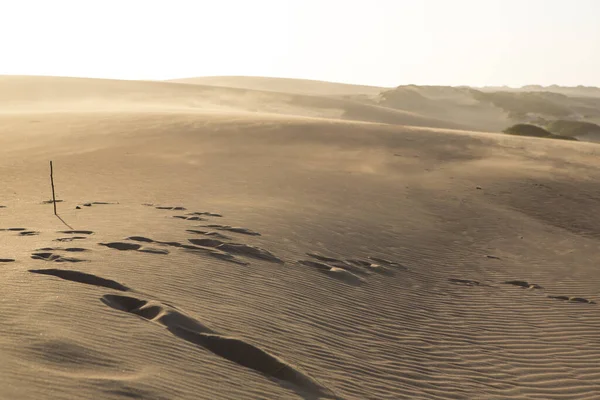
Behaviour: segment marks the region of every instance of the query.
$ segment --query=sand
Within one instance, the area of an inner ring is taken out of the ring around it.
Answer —
[[[62,78],[0,77],[0,261],[3,290],[0,318],[0,399],[598,399],[600,391],[600,327],[598,253],[600,249],[600,148],[596,144],[513,137],[499,134],[447,129],[410,112],[392,114],[366,106],[347,119],[339,92],[362,92],[352,86],[327,96],[327,84],[306,94],[291,84],[260,82],[260,90],[165,82],[136,82]],[[53,216],[48,161],[53,159],[59,218]]]

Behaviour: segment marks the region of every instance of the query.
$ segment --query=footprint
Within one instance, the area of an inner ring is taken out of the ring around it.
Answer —
[[[192,221],[207,221],[206,219],[198,216],[180,216],[174,216],[174,218],[175,218]]]
[[[243,244],[231,243],[225,243],[217,248],[228,252],[244,256],[282,264],[283,261],[268,251],[257,247]]]
[[[357,285],[364,283],[364,279],[356,275],[351,272],[339,267],[332,266],[319,262],[308,260],[300,260],[299,263],[306,266],[312,267],[325,274],[350,284]]]
[[[0,229],[0,231],[9,231],[14,232],[25,231],[28,229],[24,228],[6,228],[4,229]]]
[[[456,284],[470,286],[486,286],[488,285],[483,285],[479,282],[474,280],[470,280],[453,278],[449,278],[448,281],[449,281]]]
[[[163,325],[172,335],[206,349],[217,355],[244,367],[252,369],[267,376],[291,383],[305,390],[309,390],[316,394],[330,397],[334,395],[331,391],[297,369],[275,356],[241,339],[220,335],[198,321],[178,311],[159,303],[146,301],[132,297],[117,295],[105,295],[100,299],[103,303],[114,309],[134,314],[146,320]]]
[[[53,200],[52,199],[44,201],[40,204],[47,204],[60,203],[64,201],[62,200]]]
[[[122,251],[124,251],[139,250],[142,246],[138,244],[121,242],[113,242],[109,243],[97,243],[100,245],[115,249]]]
[[[216,239],[188,239],[189,242],[195,245],[200,246],[207,247],[211,247],[215,248],[224,244],[225,243],[221,241]]]
[[[155,241],[155,243],[156,243],[172,247],[181,248],[187,246],[183,244],[178,242],[171,242]],[[189,246],[192,247],[194,246]]]
[[[393,271],[380,264],[375,264],[367,261],[356,259],[348,259],[342,267],[351,271],[352,272],[364,275],[370,272],[375,272],[390,276],[394,275]]]
[[[320,261],[327,262],[331,262],[346,263],[342,260],[341,260],[334,258],[320,255],[313,253],[306,253],[307,255],[316,259]]]
[[[226,225],[210,224],[212,225],[206,225],[206,227],[214,228],[214,229],[233,232],[247,235],[256,236],[261,236],[261,234],[259,233],[246,228],[239,227],[235,227]]]
[[[35,236],[40,234],[39,232],[35,231],[23,231],[18,234],[21,236]]]
[[[181,248],[191,252],[199,252],[208,256],[240,265],[250,265],[247,262],[240,260],[231,254],[221,250],[214,248],[210,248],[198,246],[181,245]]]
[[[140,236],[132,236],[125,239],[128,239],[126,240],[141,241],[139,242],[153,243],[154,241],[152,239]]]
[[[138,250],[140,252],[152,254],[158,254],[165,255],[169,254],[169,251],[165,249],[146,248],[143,248]]]
[[[374,257],[367,257],[375,262],[381,264],[390,267],[398,269],[407,270],[409,268],[399,263],[388,260],[382,258]]]
[[[87,237],[75,236],[71,237],[60,238],[54,239],[54,241],[63,242],[70,242],[76,240],[83,240],[87,239]]]
[[[239,255],[268,261],[278,263],[283,263],[283,261],[268,251],[257,247],[244,244],[234,243],[226,243],[216,239],[187,239],[193,244],[199,246],[215,248],[222,251]]]
[[[6,206],[2,205],[0,205],[0,209],[3,208],[8,208]]]
[[[191,230],[185,230],[188,232],[203,235],[215,237],[215,238],[226,239],[226,240],[231,239],[231,238],[218,232],[212,231]]]
[[[168,210],[181,211],[185,211],[186,209],[185,207],[177,206],[174,207],[170,206],[157,206],[154,208],[161,210]]]
[[[529,282],[518,280],[513,280],[509,281],[506,281],[502,283],[517,286],[528,289],[543,289],[543,287],[537,284],[527,283]]]
[[[36,251],[40,252],[41,251],[45,252],[56,251],[77,252],[86,252],[90,251],[90,250],[82,248],[78,248],[72,247],[74,248],[45,248],[37,249]]]
[[[85,260],[68,257],[64,257],[60,255],[49,252],[39,252],[37,253],[33,253],[31,257],[32,259],[39,260],[54,262],[68,262],[75,263],[87,261]]]
[[[224,242],[216,241],[219,243],[210,243],[211,246],[186,245],[178,242],[170,242],[156,241],[152,239],[140,236],[133,236],[126,239],[146,243],[155,243],[161,245],[183,249],[192,252],[198,252],[222,260],[241,265],[248,265],[248,263],[238,259],[231,254],[216,248],[216,247]],[[168,254],[169,251],[157,249],[145,249],[139,245],[123,243],[128,246],[140,246],[138,251],[159,254]],[[208,242],[198,242],[200,243],[209,244]],[[134,248],[130,249],[134,251]]]
[[[87,207],[92,207],[92,205],[114,205],[119,203],[103,202],[89,202],[87,203],[83,203],[82,206]]]
[[[394,271],[389,269],[382,265],[378,264],[371,264],[368,268],[370,269],[369,270],[374,272],[377,273],[388,276],[394,276],[395,272]]]
[[[114,249],[122,251],[138,251],[144,253],[155,254],[159,254],[164,255],[169,254],[169,251],[164,249],[149,248],[143,247],[139,244],[134,243],[118,242],[113,242],[109,243],[97,243],[100,245]],[[151,241],[151,239],[144,238],[138,237],[133,237],[131,238],[144,239],[143,241]]]
[[[6,263],[15,262],[15,260],[14,259],[10,259],[0,258],[0,263]]]
[[[223,217],[223,215],[217,213],[207,212],[191,212],[193,213],[189,213],[186,215],[195,216],[202,216],[219,217]]]
[[[102,287],[126,292],[132,289],[113,280],[102,278],[95,275],[73,270],[51,269],[32,269],[28,271],[37,274],[41,274],[55,276],[65,280]]]
[[[173,307],[153,301],[147,301],[133,297],[118,295],[108,294],[101,297],[101,301],[106,305],[114,309],[136,315],[145,320],[161,325],[176,337],[206,349],[217,355],[244,367],[252,369],[267,376],[291,383],[304,390],[308,390],[319,396],[337,397],[334,393],[297,369],[275,356],[241,339],[221,335],[193,318],[177,310]],[[55,276],[64,280],[127,292],[133,290],[126,286],[113,280],[103,278],[95,275],[72,270],[44,269],[40,270],[28,270],[32,273]]]
[[[559,296],[553,296],[549,295],[548,298],[565,301],[580,303],[595,304],[597,303],[594,301],[579,297]]]
[[[66,234],[87,235],[91,235],[95,232],[87,230],[68,230],[66,231],[59,231],[59,233]]]
[[[186,329],[202,333],[214,333],[216,332],[196,320],[175,309],[154,301],[146,301],[133,297],[118,295],[109,295],[102,296],[101,301],[112,308],[118,310],[131,313],[139,316],[147,320],[156,322],[166,327],[175,326],[179,326]]]
[[[501,258],[497,256],[491,255],[486,255],[485,257],[489,259],[491,259],[500,260]]]
[[[347,259],[346,262],[354,264],[360,266],[364,267],[368,267],[372,264],[371,263],[363,260],[357,259]]]

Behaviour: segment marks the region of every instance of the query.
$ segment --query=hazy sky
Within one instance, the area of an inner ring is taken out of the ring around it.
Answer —
[[[387,86],[404,84],[501,85],[519,86],[525,84],[600,85],[600,0],[213,0],[96,0],[0,0],[0,74],[80,76],[133,79],[156,79],[216,75],[250,75],[304,78]]]

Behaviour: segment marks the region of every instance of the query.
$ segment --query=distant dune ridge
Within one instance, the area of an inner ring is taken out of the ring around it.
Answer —
[[[421,86],[382,88],[303,80],[238,77],[195,78],[173,81],[128,81],[49,77],[0,76],[0,261],[3,286],[0,345],[0,399],[190,399],[597,399],[600,383],[598,242],[600,238],[600,146],[590,142],[598,139],[598,99],[593,88],[484,88]],[[59,219],[54,217],[47,161],[53,161]],[[551,140],[556,134],[579,140]]]

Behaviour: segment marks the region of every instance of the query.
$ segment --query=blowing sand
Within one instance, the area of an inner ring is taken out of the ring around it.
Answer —
[[[414,126],[386,125],[392,113],[365,106],[358,111],[366,118],[348,117],[348,102],[337,95],[363,89],[311,88],[309,95],[288,82],[269,91],[267,79],[234,88],[166,82],[136,82],[54,78],[0,77],[0,261],[3,290],[0,318],[0,399],[598,399],[600,395],[600,327],[598,254],[600,250],[600,149],[597,145],[434,128],[436,123],[409,112],[392,114],[396,122]],[[48,161],[53,159],[60,220],[52,214]]]

